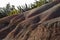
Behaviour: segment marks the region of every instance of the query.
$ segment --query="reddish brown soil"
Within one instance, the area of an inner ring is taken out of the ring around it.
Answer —
[[[40,7],[27,11],[21,14],[14,15],[12,16],[8,16],[0,19],[0,40],[60,40],[60,2],[50,2],[52,3],[48,3],[44,5],[43,5]]]

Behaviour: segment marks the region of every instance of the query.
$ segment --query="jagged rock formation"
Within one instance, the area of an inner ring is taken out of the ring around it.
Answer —
[[[60,22],[60,2],[56,1],[55,1],[53,2],[52,2],[45,4],[40,7],[27,11],[21,14],[14,15],[12,16],[8,16],[0,19],[0,40],[60,40],[60,24],[59,26]]]

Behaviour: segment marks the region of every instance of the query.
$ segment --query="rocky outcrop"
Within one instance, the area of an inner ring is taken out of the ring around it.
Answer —
[[[59,26],[60,22],[60,2],[54,1],[55,2],[48,3],[44,5],[43,5],[40,7],[27,11],[21,14],[14,15],[12,16],[8,16],[0,19],[0,40],[60,40],[60,31],[59,33],[60,29],[60,24]]]

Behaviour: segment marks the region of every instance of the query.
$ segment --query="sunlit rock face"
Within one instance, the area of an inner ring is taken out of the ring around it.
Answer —
[[[41,6],[41,7],[36,8],[25,12],[24,13],[11,16],[8,16],[0,19],[0,40],[60,40],[60,2],[56,1],[52,2],[51,2]]]

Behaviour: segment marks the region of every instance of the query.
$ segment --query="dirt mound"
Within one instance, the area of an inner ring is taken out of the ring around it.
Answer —
[[[21,14],[14,15],[12,16],[8,16],[0,19],[0,40],[60,40],[60,31],[59,33],[60,29],[60,26],[59,28],[60,25],[59,26],[60,23],[60,2],[50,2],[52,3],[48,3],[44,5],[43,5],[40,7],[27,11]]]

